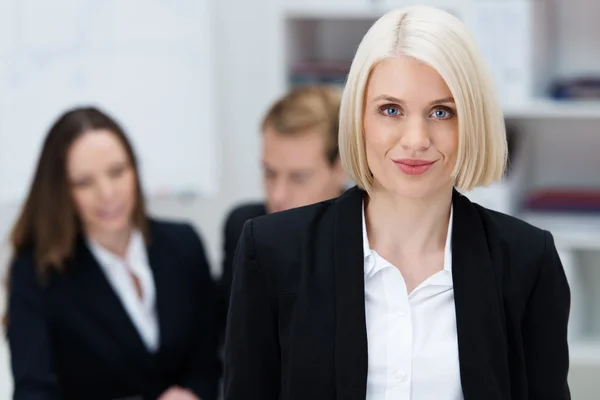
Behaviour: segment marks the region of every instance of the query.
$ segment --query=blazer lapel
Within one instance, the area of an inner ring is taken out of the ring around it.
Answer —
[[[490,400],[510,398],[510,391],[507,358],[507,347],[501,298],[494,270],[494,261],[491,254],[488,233],[486,232],[476,207],[465,197],[455,191],[453,198],[454,213],[452,243],[453,276],[461,379],[465,400],[474,400],[483,399]]]
[[[156,288],[156,294],[155,303],[159,327],[160,344],[158,353],[163,354],[167,353],[170,346],[174,343],[173,340],[177,340],[177,329],[181,328],[181,318],[178,312],[176,299],[178,298],[177,291],[180,290],[182,284],[181,280],[177,280],[178,276],[175,271],[171,266],[178,261],[177,257],[173,254],[169,254],[159,240],[153,240],[148,249],[148,259],[153,275]]]
[[[335,331],[335,359],[336,393],[337,400],[364,400],[366,395],[366,385],[368,368],[367,337],[365,314],[364,276],[364,259],[362,245],[362,225],[361,210],[364,192],[355,187],[338,199],[336,206],[334,229],[335,308],[336,312]]]
[[[126,310],[95,259],[82,239],[79,239],[77,252],[78,264],[72,274],[77,274],[77,278],[74,282],[78,295],[76,301],[82,301],[84,307],[92,315],[100,329],[104,330],[106,334],[113,337],[117,345],[121,348],[123,361],[135,363],[138,368],[146,371],[151,364],[151,355],[147,350],[140,336],[128,315]]]
[[[335,354],[335,333],[336,329],[335,314],[334,272],[333,229],[334,212],[325,212],[314,220],[303,238],[303,245],[296,261],[290,253],[290,268],[301,272],[296,295],[283,295],[280,309],[289,309],[289,305],[293,304],[293,318],[288,319],[288,315],[280,315],[280,326],[290,333],[282,335],[281,339],[290,344],[281,346],[288,349],[283,358],[287,360],[285,368],[287,381],[282,390],[281,399],[333,399],[335,394],[335,385],[334,374],[336,361]]]

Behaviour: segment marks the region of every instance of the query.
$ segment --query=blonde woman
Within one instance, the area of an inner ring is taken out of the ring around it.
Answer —
[[[387,13],[370,28],[356,52],[342,100],[340,119],[340,153],[343,164],[358,185],[337,199],[247,221],[238,247],[226,339],[225,400],[336,400],[444,400],[569,399],[567,334],[570,297],[569,288],[551,234],[514,218],[477,206],[459,193],[501,179],[505,168],[507,148],[503,118],[488,71],[469,33],[458,19],[438,9],[416,6]]]

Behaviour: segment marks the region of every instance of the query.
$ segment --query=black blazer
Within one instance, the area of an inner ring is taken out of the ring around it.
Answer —
[[[231,211],[226,219],[223,234],[223,249],[224,251],[222,265],[222,273],[218,281],[219,299],[219,315],[221,328],[224,328],[225,324],[226,316],[229,305],[229,299],[233,274],[233,264],[236,248],[241,235],[244,224],[247,220],[261,216],[266,214],[266,208],[264,203],[251,203],[238,206]]]
[[[365,312],[361,208],[364,192],[354,188],[335,200],[262,217],[247,222],[238,247],[228,320],[225,354],[225,400],[365,400],[368,362]],[[480,207],[455,191],[453,198],[452,258],[461,381],[465,400],[562,400],[570,398],[567,382],[568,362],[567,325],[570,303],[570,291],[551,234],[511,217]]]
[[[220,376],[214,307],[216,297],[202,243],[191,225],[152,221],[150,225],[151,242],[148,248],[148,258],[154,276],[161,348],[154,354],[148,352],[124,308],[82,238],[78,239],[76,254],[63,273],[51,273],[44,285],[37,279],[32,253],[19,254],[13,263],[9,282],[8,331],[16,400],[108,400],[126,398],[153,400],[169,387],[176,384],[190,389],[203,400],[215,400]]]

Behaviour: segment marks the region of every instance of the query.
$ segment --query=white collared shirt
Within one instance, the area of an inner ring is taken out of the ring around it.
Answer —
[[[125,260],[93,241],[88,242],[91,250],[112,287],[119,298],[146,347],[151,352],[157,351],[159,344],[159,335],[158,320],[155,305],[156,292],[153,275],[148,261],[145,244],[142,234],[136,230],[131,235],[127,250]],[[138,279],[142,290],[142,299],[139,298],[129,271],[133,272]]]
[[[364,260],[366,320],[368,343],[368,357],[367,400],[463,400],[460,376],[455,308],[452,275],[452,263],[450,242],[453,214],[451,210],[444,255],[444,268],[423,282],[409,295],[403,278],[399,270],[369,247],[363,205],[363,220],[362,224]]]

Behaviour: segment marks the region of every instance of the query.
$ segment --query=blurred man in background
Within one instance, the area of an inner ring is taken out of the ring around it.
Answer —
[[[231,211],[226,220],[224,231],[224,254],[220,286],[222,297],[221,315],[225,318],[227,311],[233,271],[234,254],[244,223],[249,219],[270,213],[315,203],[339,196],[344,189],[346,178],[338,153],[338,125],[341,91],[334,86],[307,86],[293,90],[273,104],[264,117],[262,124],[262,155],[263,179],[266,197],[265,202],[244,204]]]

